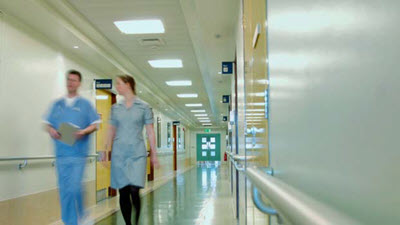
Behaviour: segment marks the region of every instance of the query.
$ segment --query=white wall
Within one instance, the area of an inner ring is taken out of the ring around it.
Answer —
[[[70,69],[76,69],[82,72],[83,80],[80,94],[95,103],[95,94],[92,84],[94,78],[101,78],[100,74],[88,66],[69,58],[60,50],[56,48],[47,40],[38,40],[32,37],[41,36],[30,32],[28,28],[15,19],[0,13],[0,140],[0,157],[29,156],[54,155],[52,142],[43,128],[42,119],[52,101],[65,94],[65,72]],[[17,170],[18,161],[0,163],[0,201],[14,198],[57,188],[55,172],[49,160],[30,162],[24,170]],[[167,141],[166,124],[173,120],[154,109],[155,124],[158,116],[162,117],[162,146],[157,152],[172,152],[172,146],[167,149]],[[90,163],[87,168],[86,181],[95,180],[95,163]],[[170,159],[166,157],[160,163],[169,163]],[[91,153],[95,153],[93,136]],[[184,152],[183,146],[178,152]],[[185,153],[178,157],[187,157]],[[182,131],[182,139],[185,137]]]
[[[2,15],[0,21],[0,102],[1,106],[0,115],[0,157],[27,156],[54,155],[51,140],[43,129],[42,118],[51,102],[65,93],[65,71],[72,68],[81,71],[83,75],[83,80],[80,94],[94,102],[92,84],[94,78],[98,78],[99,74],[67,57],[59,50],[46,46],[46,40],[36,40],[29,34],[24,32],[24,26],[6,15]],[[1,163],[0,178],[2,184],[0,188],[0,201],[8,199],[56,188],[56,178],[50,161],[33,162],[22,170],[15,169],[20,161]],[[94,162],[88,166],[86,180],[94,180]]]
[[[399,163],[400,155],[399,146],[400,106],[399,102],[400,90],[400,69],[398,61],[400,57],[400,34],[398,24],[400,17],[400,2],[396,0],[379,1],[367,0],[290,0],[286,1],[268,1],[269,51],[270,79],[270,116],[271,164],[276,172],[276,176],[289,184],[367,224],[400,224],[400,188]]]
[[[174,120],[157,110],[153,108],[154,118],[154,127],[156,135],[157,133],[157,118],[160,117],[161,119],[161,147],[156,149],[161,153],[166,152],[170,152],[173,150],[172,141],[173,133],[172,131],[173,127],[172,123]],[[180,148],[177,144],[178,150],[178,152],[182,152],[185,151],[185,145],[184,140],[185,132],[186,132],[187,134],[188,130],[185,126],[181,124],[181,125],[177,126],[177,128],[181,129],[181,142],[182,144]],[[167,123],[171,123],[171,145],[172,146],[168,147],[167,138]],[[178,130],[176,134],[178,140]],[[183,130],[184,129],[186,130],[184,133]]]

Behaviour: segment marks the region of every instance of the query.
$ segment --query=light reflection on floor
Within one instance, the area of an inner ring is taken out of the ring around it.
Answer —
[[[202,225],[221,224],[225,225],[236,224],[233,213],[232,199],[230,193],[230,185],[227,167],[204,162],[183,174],[179,175],[173,180],[153,192],[148,194],[142,198],[142,208],[140,224],[147,225],[169,224],[178,225],[186,225],[195,224]],[[120,212],[119,212],[97,223],[97,225],[121,225],[125,224]]]

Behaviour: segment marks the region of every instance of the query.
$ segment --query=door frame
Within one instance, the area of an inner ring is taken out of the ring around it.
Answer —
[[[97,91],[100,90],[107,93],[111,97],[111,101],[110,114],[111,112],[111,106],[117,102],[116,95],[112,90],[106,89],[98,89],[94,88],[95,95],[97,96]],[[98,177],[97,166],[97,162],[101,159],[98,157],[96,158],[95,169],[95,179],[96,183],[95,188],[96,198],[96,202],[100,201],[97,198],[97,181]],[[108,198],[117,196],[117,191],[114,189],[110,187],[108,187],[107,190]],[[107,151],[107,149],[105,149],[106,153],[105,157],[105,161],[111,163],[111,151]],[[97,146],[97,135],[98,134],[94,135],[94,142],[95,146],[94,147],[97,154],[98,149],[99,149],[103,148],[101,146]],[[94,104],[97,114],[98,112],[98,110],[97,99],[95,99],[95,104]],[[103,120],[106,118],[102,118]]]
[[[172,138],[173,142],[173,171],[177,171],[177,125],[173,125],[172,130],[173,128],[173,140]]]

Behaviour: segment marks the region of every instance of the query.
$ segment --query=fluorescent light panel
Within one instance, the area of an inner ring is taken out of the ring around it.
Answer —
[[[154,19],[152,20],[135,20],[119,21],[115,21],[114,23],[120,31],[126,34],[147,34],[164,33],[165,31],[164,26],[161,20]]]
[[[191,110],[191,112],[196,113],[202,113],[207,111],[205,110]]]
[[[173,81],[166,81],[166,84],[169,86],[190,86],[192,85],[192,81],[188,80],[177,80]]]
[[[201,120],[209,120],[211,118],[207,117],[199,117],[196,119]]]
[[[192,93],[194,94],[178,94],[176,95],[180,98],[197,98],[198,96],[198,94],[196,94]]]
[[[251,102],[253,103],[248,103],[248,105],[253,106],[263,106],[266,104],[263,102]]]
[[[264,107],[263,109],[247,109],[246,112],[265,112],[265,111]]]
[[[154,68],[181,68],[183,67],[182,60],[178,59],[165,59],[161,60],[149,60],[148,63]]]
[[[209,123],[205,123],[201,125],[205,126],[211,126],[213,124]]]
[[[185,104],[185,106],[190,107],[202,107],[202,104],[201,103],[197,104],[198,103],[194,104],[195,103],[191,104]]]
[[[212,121],[210,120],[199,120],[199,122],[205,123],[210,122]]]
[[[203,117],[208,116],[208,114],[194,114],[195,117]]]
[[[265,92],[258,92],[254,93],[250,93],[250,96],[261,97],[265,97]]]

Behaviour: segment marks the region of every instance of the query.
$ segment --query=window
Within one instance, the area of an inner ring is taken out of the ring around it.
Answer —
[[[182,148],[181,141],[181,129],[182,128],[178,127],[178,149],[181,149]]]
[[[167,124],[167,147],[170,148],[171,146],[171,124],[169,121]]]
[[[160,148],[161,148],[161,117],[157,117],[157,147]]]

